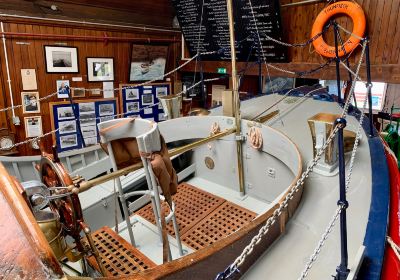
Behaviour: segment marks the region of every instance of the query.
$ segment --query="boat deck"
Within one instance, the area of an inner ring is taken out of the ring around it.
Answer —
[[[241,198],[233,191],[228,191],[222,186],[216,184],[212,184],[206,180],[195,177],[188,181],[188,183],[181,183],[178,187],[178,192],[173,197],[176,207],[176,214],[179,225],[183,248],[185,252],[190,253],[210,245],[215,242],[233,233],[252,220],[263,210],[268,209],[268,204],[250,197]],[[133,232],[138,250],[156,264],[162,264],[162,245],[155,222],[150,203],[134,213],[131,217],[131,221],[133,224]],[[171,222],[167,226],[169,237],[171,252],[173,259],[180,258],[172,224]],[[130,242],[129,235],[124,222],[119,225],[119,236]],[[224,189],[225,197],[223,198],[215,194]],[[245,206],[252,205],[250,210]],[[168,208],[164,201],[163,207]],[[226,192],[232,192],[227,197]],[[201,183],[201,188],[196,184]],[[235,199],[238,203],[231,201]],[[205,189],[212,191],[214,193],[209,192]]]
[[[246,209],[236,204],[186,183],[181,183],[178,187],[178,192],[173,197],[176,207],[176,216],[179,226],[182,241],[188,246],[195,250],[198,250],[208,246],[222,239],[236,231],[256,217],[256,213]],[[149,204],[144,207],[135,213],[155,225],[155,221],[151,204]],[[168,231],[171,236],[175,236],[172,223],[167,224]],[[165,209],[166,215],[169,213],[167,204],[164,201],[162,207]]]

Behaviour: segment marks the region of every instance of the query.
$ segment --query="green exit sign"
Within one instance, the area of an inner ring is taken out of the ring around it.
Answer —
[[[227,72],[226,68],[217,68],[217,73],[220,74],[226,74]]]

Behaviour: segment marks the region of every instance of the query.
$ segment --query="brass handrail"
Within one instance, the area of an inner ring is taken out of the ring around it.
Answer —
[[[138,170],[143,167],[142,162],[135,164],[113,172],[109,174],[104,175],[97,178],[86,181],[80,182],[78,188],[74,185],[69,186],[67,190],[77,193],[81,193],[86,191],[95,186],[108,181],[127,174],[134,171]],[[188,151],[199,146],[226,136],[236,132],[236,128],[232,128],[216,134],[197,141],[181,147],[173,149],[169,151],[169,156],[172,157]]]

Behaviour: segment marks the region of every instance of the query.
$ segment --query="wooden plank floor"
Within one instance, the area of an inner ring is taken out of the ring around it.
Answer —
[[[256,217],[256,213],[250,211],[213,194],[206,192],[186,183],[181,183],[178,187],[178,192],[173,197],[176,207],[176,216],[180,229],[180,233],[182,237],[182,241],[190,247],[196,250],[206,247],[236,231]],[[139,215],[154,224],[155,222],[151,204],[149,204],[134,213]],[[174,235],[173,226],[170,222],[167,227],[169,234]],[[163,205],[164,209],[168,209],[167,205],[164,201]]]

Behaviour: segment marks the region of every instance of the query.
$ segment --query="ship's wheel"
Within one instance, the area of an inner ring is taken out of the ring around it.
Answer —
[[[42,183],[50,189],[51,194],[59,197],[50,201],[50,206],[51,210],[57,212],[60,217],[60,222],[62,223],[65,234],[69,235],[75,239],[79,251],[81,249],[80,238],[81,226],[81,222],[83,222],[83,216],[80,201],[78,195],[74,193],[67,193],[69,192],[67,187],[71,186],[73,182],[63,165],[51,155],[46,154],[42,156],[40,164],[40,174]]]

